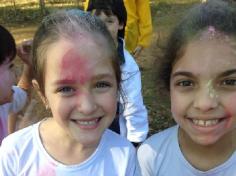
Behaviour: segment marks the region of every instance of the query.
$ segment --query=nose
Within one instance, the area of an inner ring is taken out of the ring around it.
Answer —
[[[207,89],[203,89],[201,90],[197,93],[195,94],[193,106],[195,106],[193,107],[203,112],[206,112],[211,110],[217,107],[218,105],[218,96],[216,92],[217,91],[212,90],[210,91]]]
[[[78,98],[77,103],[77,107],[79,112],[83,114],[88,115],[92,114],[97,109],[97,105],[96,100],[93,94],[89,92],[83,92],[85,93],[81,93]]]

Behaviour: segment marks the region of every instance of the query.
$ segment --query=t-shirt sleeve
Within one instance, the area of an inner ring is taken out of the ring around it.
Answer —
[[[9,144],[3,140],[2,145],[0,147],[0,175],[3,176],[16,176],[15,170],[16,172],[16,166],[15,168],[16,164],[14,159],[13,159],[15,155],[15,151],[14,150],[10,150],[9,147],[10,146],[12,145],[10,144]]]
[[[10,110],[11,111],[15,113],[18,113],[25,105],[27,101],[27,94],[24,90],[17,86],[13,86],[12,88],[14,92],[13,94],[13,98]]]

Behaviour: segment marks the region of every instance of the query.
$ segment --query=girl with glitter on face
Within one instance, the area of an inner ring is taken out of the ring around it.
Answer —
[[[44,119],[33,125],[23,129],[5,138],[0,149],[0,175],[9,176],[21,176],[25,175],[44,176],[72,176],[85,175],[108,176],[115,175],[130,176],[134,175],[135,169],[136,154],[135,149],[129,141],[117,134],[107,129],[110,125],[116,115],[117,97],[119,97],[120,87],[120,68],[117,59],[117,53],[114,42],[105,26],[101,21],[87,13],[77,10],[72,10],[68,11],[59,11],[45,18],[34,36],[32,52],[33,56],[34,86],[41,94],[44,102],[50,109],[53,117]]]
[[[205,3],[194,6],[176,27],[171,35],[168,43],[159,75],[165,84],[166,88],[170,91],[171,105],[171,111],[177,125],[156,134],[146,140],[138,150],[138,159],[142,174],[145,176],[158,176],[156,175],[168,176],[172,175],[179,176],[203,176],[207,175],[212,176],[221,176],[236,175],[236,68],[236,9],[227,3],[219,0],[210,0]]]

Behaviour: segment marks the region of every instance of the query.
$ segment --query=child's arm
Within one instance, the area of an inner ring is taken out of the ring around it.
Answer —
[[[10,134],[14,132],[15,132],[17,117],[17,113],[15,113],[11,112],[8,116],[8,134]]]
[[[27,92],[28,96],[29,96],[31,92],[31,88],[32,84],[31,85],[32,77],[32,62],[30,54],[30,49],[32,44],[32,40],[30,40],[23,42],[17,49],[17,54],[19,57],[24,63],[23,71],[21,75],[20,79],[17,85],[21,88]]]
[[[124,92],[125,96],[125,103],[124,107],[125,107],[122,113],[125,119],[125,123],[127,131],[127,139],[132,142],[136,145],[135,143],[139,143],[144,141],[146,139],[148,131],[148,116],[146,108],[143,101],[142,93],[141,74],[140,72],[137,64],[131,55],[126,51],[125,53],[126,67],[128,68],[123,68],[122,73],[123,71],[122,82],[122,91]]]
[[[18,83],[17,86],[24,90],[27,94],[28,99],[30,99],[31,89],[32,71],[32,64],[30,56],[30,48],[32,44],[32,41],[25,41],[27,42],[23,42],[20,46],[17,47],[17,54],[19,57],[24,63],[23,70]],[[9,114],[8,119],[8,134],[9,134],[13,133],[16,129],[16,125],[18,114],[18,113],[13,111]],[[25,102],[21,102],[21,103],[26,104],[26,100]],[[20,107],[24,107],[24,104],[23,106]]]

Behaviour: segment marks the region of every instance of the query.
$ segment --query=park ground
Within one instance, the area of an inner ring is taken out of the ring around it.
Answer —
[[[160,131],[174,124],[174,122],[171,116],[168,92],[160,88],[158,81],[155,79],[158,66],[158,62],[165,47],[165,43],[172,28],[184,15],[187,10],[196,3],[200,3],[200,0],[151,0],[150,2],[152,15],[153,27],[153,35],[150,47],[146,48],[137,61],[141,69],[142,77],[143,95],[145,104],[148,110],[150,126],[150,134]],[[13,3],[3,3],[4,0],[0,0],[0,23],[7,27],[11,31],[15,38],[18,45],[23,39],[28,39],[32,38],[34,33],[43,17],[42,16],[38,5],[38,1],[30,0],[16,1],[15,7]],[[49,13],[57,9],[72,8],[81,8],[81,4],[67,1],[54,1],[52,0],[45,4]],[[32,96],[38,101],[33,112],[34,120],[36,121],[49,115],[36,94]],[[19,75],[22,65],[18,59],[16,59],[16,65]]]

